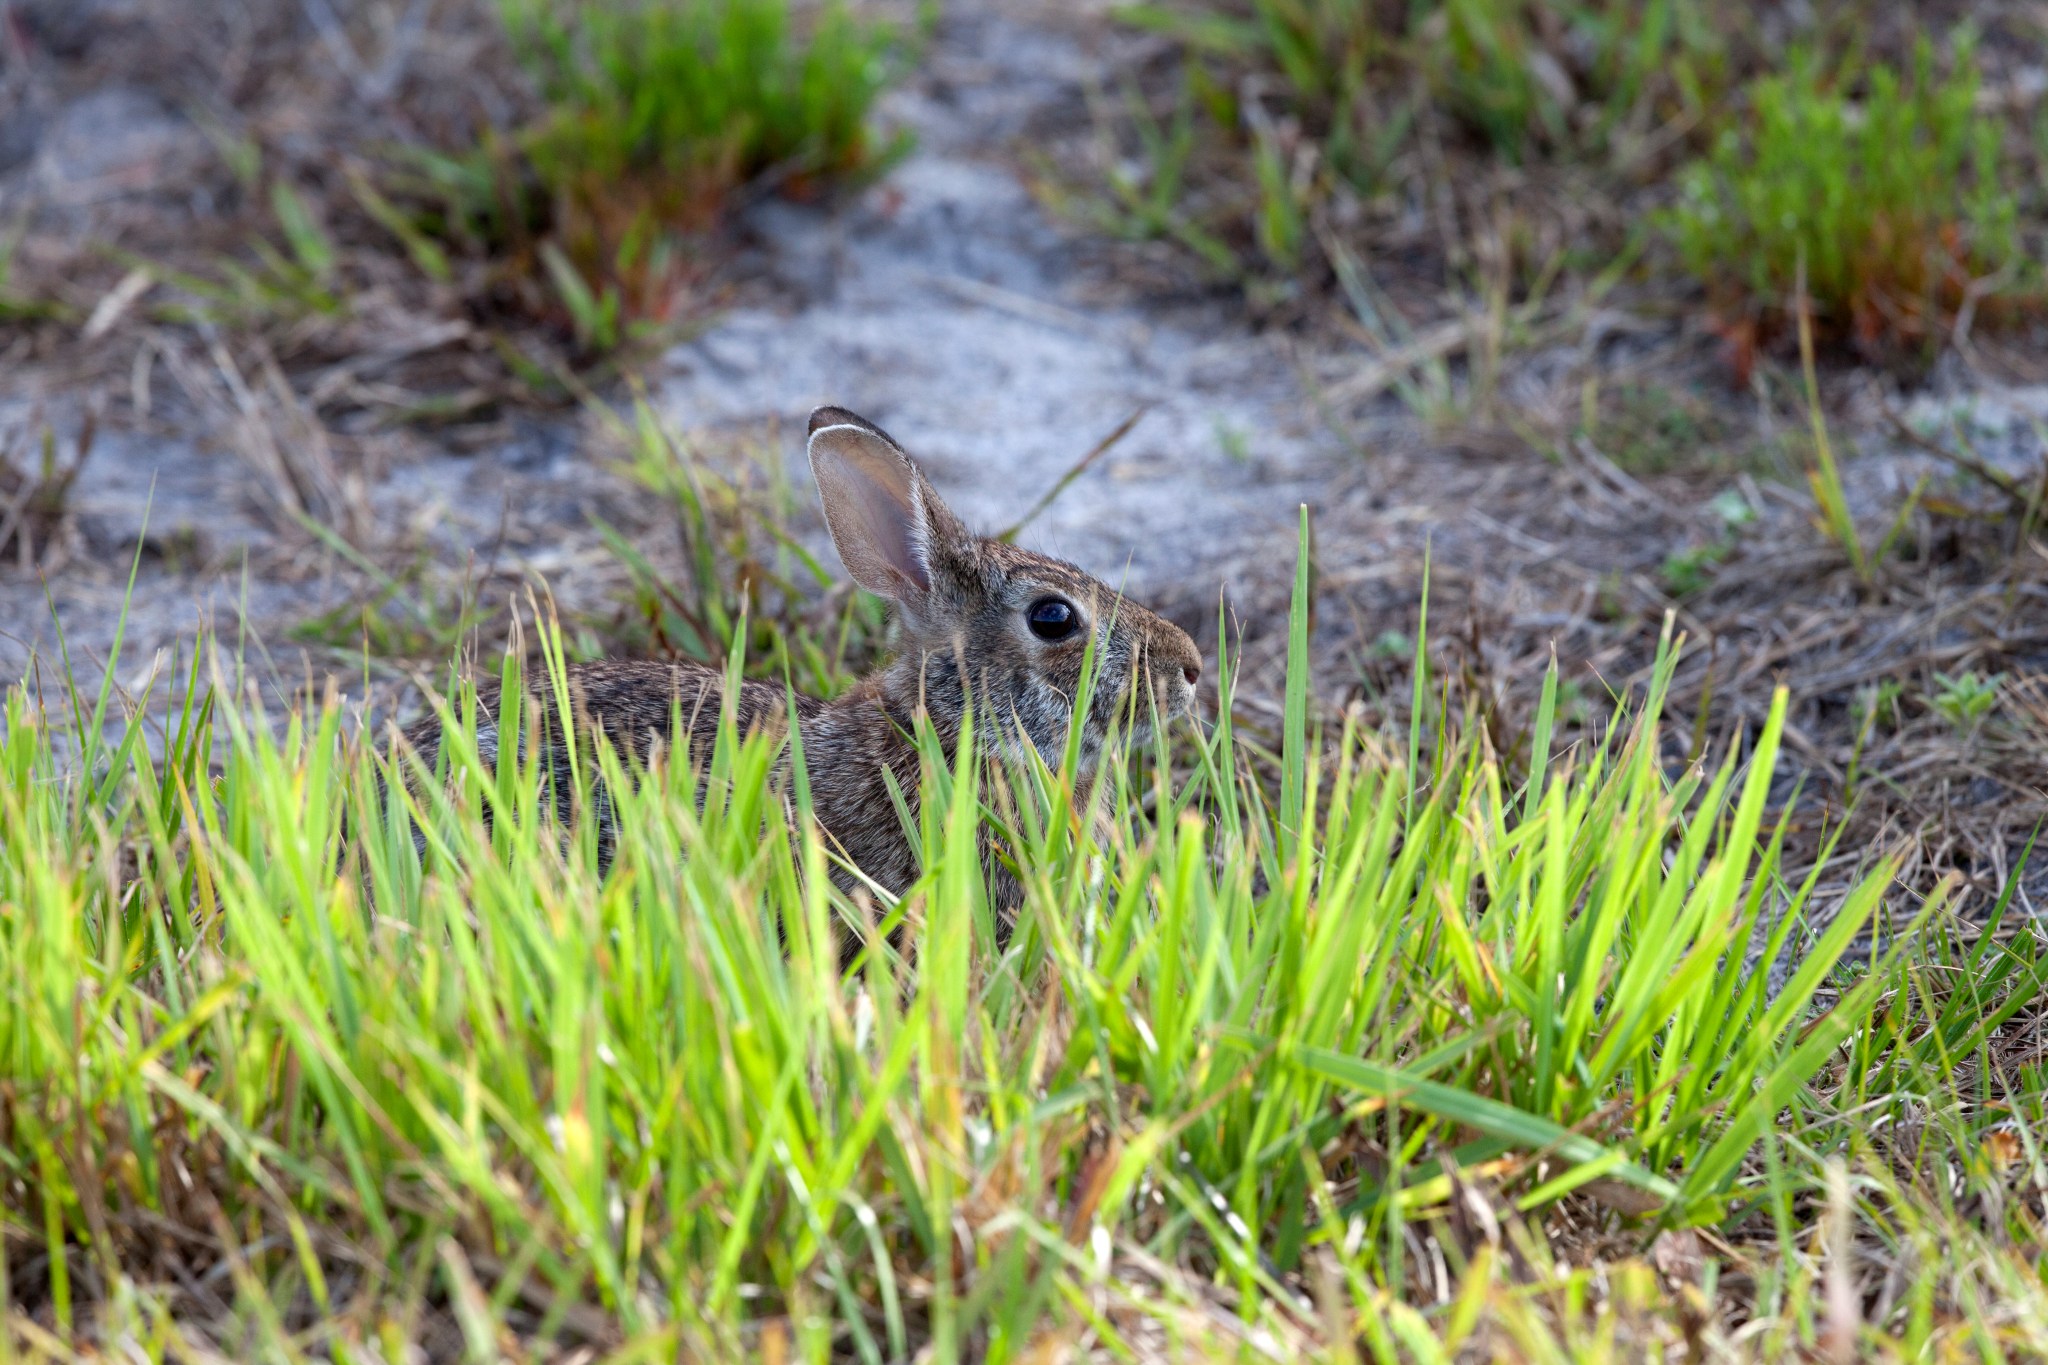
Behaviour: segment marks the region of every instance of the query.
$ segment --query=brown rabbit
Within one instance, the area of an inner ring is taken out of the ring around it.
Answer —
[[[914,882],[920,868],[883,774],[914,804],[918,793],[919,755],[910,735],[921,708],[951,754],[973,696],[976,740],[991,751],[1028,742],[1055,765],[1065,749],[1087,644],[1094,640],[1099,676],[1094,703],[1081,721],[1083,765],[1092,771],[1118,717],[1135,717],[1131,739],[1144,739],[1152,713],[1166,719],[1191,710],[1202,661],[1189,635],[1071,565],[974,534],[949,510],[905,451],[881,429],[842,408],[822,407],[809,417],[809,455],[832,540],[855,583],[895,603],[901,648],[896,660],[831,702],[799,697],[796,713],[816,815],[835,851],[892,894]],[[567,676],[577,725],[585,734],[601,729],[622,757],[644,763],[656,748],[672,746],[674,717],[680,716],[692,755],[709,755],[716,736],[724,675],[696,664],[635,661],[572,665]],[[787,694],[779,684],[743,682],[735,706],[738,729],[781,729],[788,717]],[[496,688],[479,687],[481,757],[496,760]],[[992,899],[1005,923],[1017,905],[1019,887],[993,866]],[[429,719],[406,733],[427,765],[434,763],[439,724]],[[548,764],[567,815],[566,766],[557,759]],[[842,867],[834,878],[849,891],[859,880]],[[600,829],[600,851],[609,854],[611,830]]]

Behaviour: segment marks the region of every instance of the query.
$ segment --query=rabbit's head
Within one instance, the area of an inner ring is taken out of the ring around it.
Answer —
[[[905,709],[921,704],[943,731],[956,728],[973,697],[978,723],[1010,743],[1027,739],[1048,762],[1057,765],[1067,742],[1087,651],[1094,644],[1097,682],[1081,735],[1084,763],[1093,767],[1115,724],[1129,740],[1143,740],[1155,715],[1162,721],[1192,710],[1202,659],[1188,634],[1070,564],[972,533],[944,503],[901,446],[874,425],[843,409],[824,407],[810,416],[809,456],[833,542],[855,583],[894,602],[904,637],[902,655],[883,679],[886,698]]]

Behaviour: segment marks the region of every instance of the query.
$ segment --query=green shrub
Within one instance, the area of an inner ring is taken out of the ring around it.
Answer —
[[[1820,328],[1837,336],[1847,333],[1863,344],[1931,337],[1962,300],[1970,281],[1996,272],[2017,258],[2015,200],[2000,178],[2000,126],[1973,113],[1979,80],[1970,42],[1960,42],[1947,74],[1937,73],[1930,44],[1920,41],[1909,78],[1884,65],[1831,71],[1810,53],[1796,55],[1785,73],[1758,80],[1750,90],[1748,119],[1723,133],[1711,151],[1682,172],[1680,202],[1662,219],[1687,270],[1704,283],[1718,315],[1737,326],[1780,325],[1794,306],[1801,273]]]
[[[1718,49],[1718,39],[1695,0],[1653,0],[1639,5],[1603,0],[1444,0],[1422,8],[1414,44],[1435,95],[1451,113],[1501,151],[1521,160],[1541,150],[1595,149],[1639,104],[1659,76],[1685,72],[1688,66]]]
[[[900,65],[906,38],[894,25],[858,16],[837,0],[813,7],[777,0],[499,0],[507,31],[547,107],[532,123],[462,154],[409,153],[389,187],[415,208],[412,217],[429,235],[512,261],[510,275],[529,282],[569,322],[584,349],[602,352],[627,337],[634,322],[664,318],[701,268],[695,240],[721,219],[738,188],[769,176],[790,193],[806,194],[835,179],[874,174],[904,142],[879,138],[869,123],[874,103]]]
[[[774,168],[809,177],[856,171],[870,163],[873,148],[867,117],[890,74],[898,40],[892,29],[855,19],[842,3],[826,3],[805,27],[793,21],[789,0],[592,0],[570,7],[549,0],[501,0],[509,31],[554,111],[525,137],[526,150],[543,179],[556,188],[658,172],[688,183],[700,177],[726,183]]]

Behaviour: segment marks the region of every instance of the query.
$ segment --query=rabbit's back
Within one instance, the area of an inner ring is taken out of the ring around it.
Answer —
[[[671,758],[685,752],[692,766],[702,771],[716,742],[726,688],[723,672],[695,664],[646,661],[607,661],[569,666],[564,672],[570,721],[565,734],[559,700],[551,688],[526,686],[520,710],[521,748],[529,735],[539,735],[542,749],[541,781],[565,824],[575,817],[576,785],[568,755],[570,746],[587,746],[599,732],[630,771],[643,769],[658,753]],[[733,701],[737,733],[743,737],[758,730],[778,735],[788,729],[790,694],[771,682],[745,681]],[[493,681],[478,683],[475,737],[478,758],[484,765],[496,765],[502,745],[500,687]],[[407,744],[428,773],[440,768],[442,728],[437,716],[427,716],[404,732]],[[592,788],[601,864],[609,865],[615,842],[610,796],[600,781]],[[825,705],[817,699],[799,696],[794,700],[799,725],[808,723]],[[425,848],[421,831],[414,829],[415,845]]]
[[[621,757],[643,765],[658,748],[673,754],[686,742],[693,764],[701,767],[711,753],[717,737],[727,680],[723,672],[697,664],[644,661],[614,661],[575,665],[566,670],[572,716],[578,733],[588,735],[600,729]],[[790,719],[790,694],[778,684],[750,679],[741,683],[733,706],[736,732],[743,737],[758,730],[776,735],[786,730]],[[800,695],[795,698],[795,713],[800,724],[816,715],[825,703]]]
[[[658,750],[674,753],[685,741],[696,765],[709,756],[717,735],[726,683],[724,673],[698,664],[649,661],[602,661],[569,666],[565,671],[571,732],[586,741],[600,731],[622,759],[643,766]],[[777,734],[787,728],[790,696],[778,685],[759,681],[744,681],[734,702],[736,728],[741,737],[757,729]],[[480,760],[495,763],[499,749],[499,684],[484,680],[477,685],[478,710],[476,736]],[[522,703],[523,721],[544,731],[549,748],[560,747],[560,707],[552,690],[527,685]],[[407,729],[404,736],[425,767],[436,766],[441,732],[438,716],[427,716]],[[812,697],[797,696],[794,703],[799,721],[813,717],[825,704]]]

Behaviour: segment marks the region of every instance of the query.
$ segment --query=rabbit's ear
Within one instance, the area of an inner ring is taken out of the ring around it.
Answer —
[[[839,408],[821,408],[811,416],[808,452],[830,534],[849,573],[862,588],[900,602],[919,602],[931,591],[934,567],[963,531],[901,448],[877,427]]]

